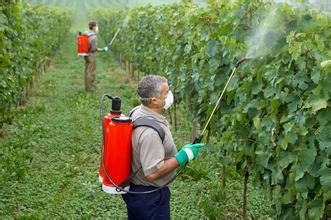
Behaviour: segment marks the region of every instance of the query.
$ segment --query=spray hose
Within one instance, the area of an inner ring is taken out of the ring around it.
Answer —
[[[159,187],[153,190],[142,192],[138,192],[127,190],[115,183],[110,177],[107,171],[105,164],[105,159],[104,155],[105,149],[105,137],[104,132],[105,130],[103,121],[104,113],[104,102],[105,98],[107,98],[113,100],[115,99],[110,95],[108,94],[104,94],[101,98],[101,107],[100,111],[101,115],[102,133],[102,144],[101,161],[104,173],[107,179],[108,180],[109,180],[112,185],[116,187],[116,191],[120,192],[122,191],[131,194],[147,194],[155,192],[165,187],[174,181],[176,177],[180,175],[185,168],[186,164],[179,169],[174,177],[168,181],[165,185]]]

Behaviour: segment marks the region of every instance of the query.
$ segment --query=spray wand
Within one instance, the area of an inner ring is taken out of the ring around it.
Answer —
[[[198,143],[200,143],[205,132],[210,122],[218,107],[230,82],[234,75],[236,71],[240,64],[244,62],[249,58],[246,57],[242,57],[244,58],[239,59],[235,64],[231,74],[230,75],[219,97],[212,112],[209,117],[206,124],[205,125],[203,129],[201,134],[197,137],[195,139],[193,142],[193,144]]]
[[[115,34],[110,43],[109,44],[110,47],[117,36],[118,34],[121,30],[121,28],[118,28],[118,29]]]
[[[124,29],[125,25],[126,27],[130,19],[131,18],[127,15],[124,20],[122,24],[115,33],[112,39],[109,44],[109,46],[111,46],[113,42],[114,41],[121,30],[123,27]]]

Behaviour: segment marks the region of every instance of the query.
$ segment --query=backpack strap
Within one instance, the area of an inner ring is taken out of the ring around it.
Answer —
[[[140,106],[137,106],[131,110],[128,115],[128,117],[130,117],[131,118],[133,114],[136,110],[140,109]]]
[[[165,133],[162,127],[157,123],[153,120],[148,118],[140,118],[133,122],[134,128],[134,129],[140,127],[148,127],[154,129],[158,134],[161,139],[162,143],[164,141],[165,137]],[[129,112],[128,116],[131,118],[133,114],[136,110],[140,109],[140,106],[138,106],[134,108]]]
[[[158,134],[161,139],[162,143],[164,141],[165,137],[165,133],[162,127],[157,123],[153,120],[146,118],[141,118],[134,121],[133,126],[134,124],[134,129],[140,127],[148,127],[154,129]]]
[[[148,127],[154,129],[158,134],[162,142],[162,144],[165,138],[165,132],[163,128],[157,123],[153,120],[148,118],[140,118],[133,122],[134,128],[134,129],[140,127]],[[137,175],[138,171],[142,169],[142,167],[141,167],[137,170],[132,172],[129,177],[120,184],[118,185],[124,188],[125,187],[130,185],[130,181],[133,180],[131,179]],[[135,107],[129,114],[129,117],[133,116],[131,115],[141,106],[137,106],[139,107]]]
[[[89,37],[94,36],[96,34],[92,32],[86,32],[86,35]]]

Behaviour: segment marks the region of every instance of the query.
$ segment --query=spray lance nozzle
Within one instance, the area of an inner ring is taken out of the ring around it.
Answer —
[[[192,144],[196,144],[201,143],[202,139],[202,135],[198,135],[194,140],[192,143]]]
[[[240,59],[236,62],[235,67],[236,68],[238,68],[239,65],[247,60],[247,57],[244,57]]]

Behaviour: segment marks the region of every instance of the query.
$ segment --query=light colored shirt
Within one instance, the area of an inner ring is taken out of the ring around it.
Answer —
[[[132,154],[131,173],[139,170],[137,174],[132,178],[131,182],[137,185],[152,186],[156,186],[156,187],[165,185],[169,180],[175,176],[176,170],[158,179],[154,182],[149,182],[146,177],[155,172],[163,165],[165,160],[175,156],[177,150],[170,130],[170,126],[168,122],[164,116],[153,111],[145,106],[141,105],[133,114],[132,117],[133,121],[134,121],[140,118],[148,118],[153,120],[160,125],[163,129],[165,133],[165,137],[163,143],[160,137],[157,132],[153,128],[145,127],[139,127],[134,129],[132,137]]]
[[[97,53],[97,39],[95,33],[91,32],[89,32],[87,33],[89,37],[88,36],[89,44],[89,49],[88,51],[89,55],[94,54],[96,51]]]

